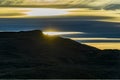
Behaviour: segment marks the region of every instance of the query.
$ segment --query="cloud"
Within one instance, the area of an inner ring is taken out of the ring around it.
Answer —
[[[80,8],[84,8],[99,9],[112,9],[110,8],[115,9],[120,9],[120,1],[118,0],[50,0],[52,1],[48,0],[1,0],[0,3],[0,5],[4,6],[7,5],[5,6],[10,5],[22,5],[20,6],[24,5],[28,5],[37,6],[35,5],[42,7],[57,7],[60,8],[58,7],[67,8],[76,8],[76,7]]]
[[[0,3],[0,5],[17,5],[18,3],[18,5],[24,2],[25,1],[19,0],[1,0]]]

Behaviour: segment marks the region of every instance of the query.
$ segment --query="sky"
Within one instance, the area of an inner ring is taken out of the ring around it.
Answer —
[[[9,6],[10,5],[34,5],[32,6],[37,5],[42,5],[43,7],[47,7],[44,5],[50,5],[48,7],[53,5],[54,9],[56,6],[58,8],[62,6],[64,8],[76,8],[74,7],[83,8],[100,9],[118,9],[120,5],[120,1],[118,0],[1,0],[0,3],[1,7],[3,5]]]
[[[37,29],[42,30],[47,34],[51,36],[52,35],[57,35],[77,41],[81,43],[87,44],[102,49],[120,49],[120,4],[120,0],[0,0],[0,30],[1,32],[6,31],[13,31],[32,30]]]

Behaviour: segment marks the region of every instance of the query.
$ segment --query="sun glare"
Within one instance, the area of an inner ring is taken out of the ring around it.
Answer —
[[[57,35],[62,35],[75,34],[84,34],[81,32],[42,32],[46,35],[54,36]]]

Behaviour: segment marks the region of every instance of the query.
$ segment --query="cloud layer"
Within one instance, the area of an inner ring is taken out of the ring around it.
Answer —
[[[31,6],[39,5],[37,6],[41,5],[40,6],[42,5],[42,7],[46,7],[46,5],[50,5],[47,7],[51,6],[56,7],[60,7],[61,5],[65,5],[61,7],[70,8],[68,7],[74,8],[78,7],[79,8],[85,8],[100,9],[120,9],[120,1],[118,0],[0,0],[0,4],[1,6],[5,6],[6,4],[6,6],[11,5],[33,5]]]

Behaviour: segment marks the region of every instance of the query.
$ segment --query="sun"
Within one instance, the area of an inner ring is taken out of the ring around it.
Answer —
[[[64,31],[60,31],[59,29],[48,27],[50,28],[48,28],[43,31],[43,34],[51,36],[56,36],[67,35],[80,34],[84,34],[84,32],[76,32],[72,31],[74,32]]]
[[[77,34],[84,34],[81,32],[43,32],[43,34],[51,36],[57,36],[64,35]]]

